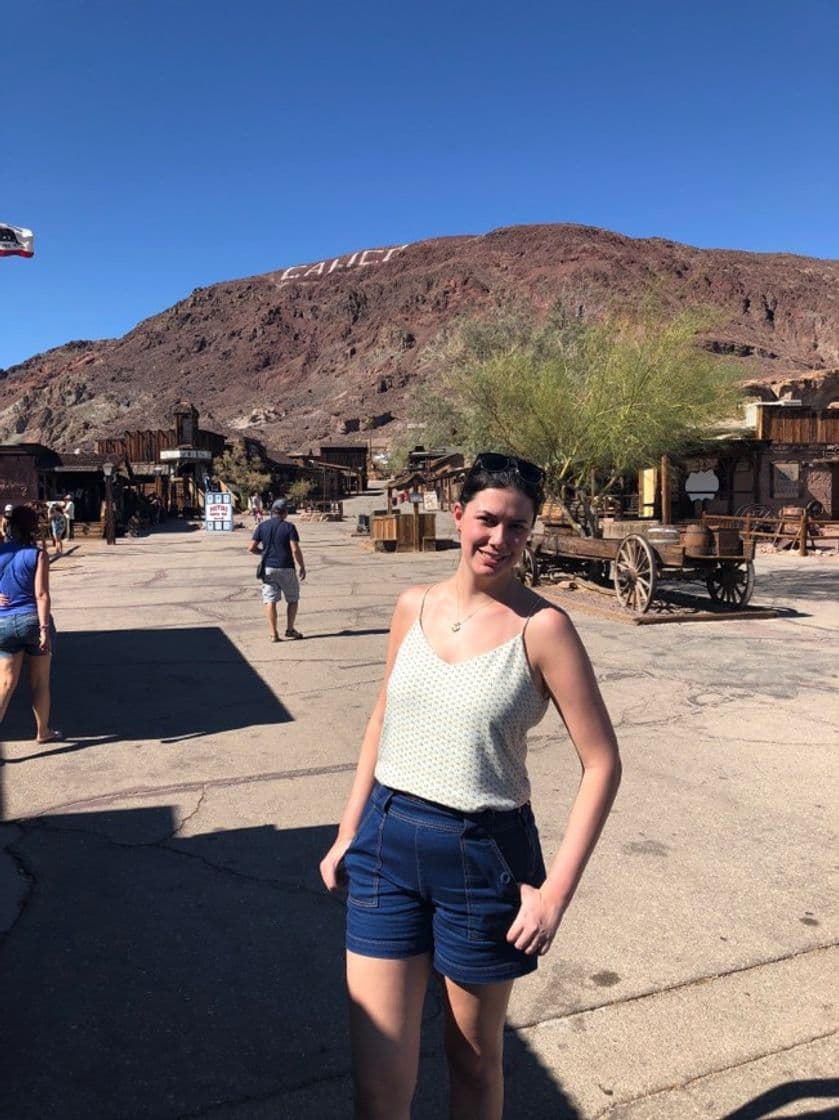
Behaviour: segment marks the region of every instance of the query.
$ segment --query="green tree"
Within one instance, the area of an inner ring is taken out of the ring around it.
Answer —
[[[716,425],[736,413],[740,396],[736,388],[737,371],[700,346],[699,337],[714,321],[707,312],[689,309],[666,317],[645,306],[633,314],[612,312],[591,323],[557,304],[541,322],[515,308],[504,309],[491,321],[466,321],[442,344],[434,363],[445,372],[432,377],[420,404],[430,440],[462,446],[468,453],[491,447],[532,460],[546,468],[549,492],[561,500],[573,493],[591,500],[608,495],[625,475],[657,463],[664,453],[676,455],[710,435]]]
[[[404,471],[407,466],[409,453],[417,445],[417,431],[408,431],[400,435],[394,442],[388,450],[386,463],[381,464],[384,472],[392,477]]]
[[[248,457],[244,440],[233,440],[226,448],[224,453],[214,461],[214,474],[227,484],[239,491],[240,506],[244,508],[248,495],[255,492],[260,493],[269,487],[272,477],[264,468],[264,464],[259,459]]]
[[[289,485],[287,493],[289,498],[293,500],[295,504],[301,504],[307,500],[315,488],[315,484],[312,480],[306,479],[297,479]]]

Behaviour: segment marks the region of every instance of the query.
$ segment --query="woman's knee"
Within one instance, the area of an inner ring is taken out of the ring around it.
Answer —
[[[482,1040],[481,1044],[476,1044],[455,1030],[447,1032],[446,1043],[446,1055],[451,1074],[461,1084],[470,1086],[478,1090],[494,1084],[503,1073],[503,1034],[499,1033],[499,1037]]]
[[[354,1079],[354,1120],[400,1120],[409,1118],[411,1103],[415,1088],[415,1078],[394,1075],[393,1071],[380,1070],[377,1074],[367,1077],[356,1069]]]

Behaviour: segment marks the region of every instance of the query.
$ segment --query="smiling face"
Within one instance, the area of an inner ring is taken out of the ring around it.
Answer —
[[[529,497],[516,488],[483,488],[464,505],[457,503],[453,508],[453,514],[461,539],[462,559],[477,577],[493,577],[511,573],[520,559],[534,520],[534,505]]]

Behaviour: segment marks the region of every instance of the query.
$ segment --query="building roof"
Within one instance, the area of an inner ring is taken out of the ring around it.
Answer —
[[[369,446],[365,443],[351,443],[335,441],[323,442],[318,444],[318,449],[358,451],[362,451],[366,454]]]
[[[58,452],[59,462],[56,469],[61,470],[101,470],[104,463],[110,461],[114,461],[115,456],[93,452],[83,452]]]
[[[42,454],[48,452],[52,453],[52,449],[38,443],[15,443],[0,445],[0,454]]]
[[[291,466],[300,467],[298,461],[287,453],[268,449],[265,453],[266,458],[271,462],[281,466]]]

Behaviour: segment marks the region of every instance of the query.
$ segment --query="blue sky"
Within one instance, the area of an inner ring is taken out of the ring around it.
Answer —
[[[0,369],[70,339],[116,337],[203,285],[368,248],[523,223],[578,222],[638,236],[662,236],[696,245],[839,258],[839,65],[839,5],[833,0],[702,0],[564,0],[383,2],[290,4],[280,0],[7,0],[3,7],[4,157],[0,174],[0,219],[36,231],[36,257],[0,259]]]

